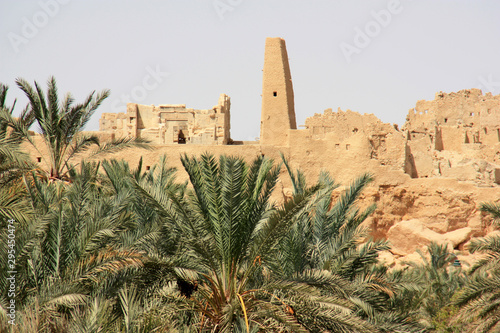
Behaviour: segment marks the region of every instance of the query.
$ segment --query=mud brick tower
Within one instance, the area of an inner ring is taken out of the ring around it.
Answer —
[[[280,38],[267,38],[265,46],[265,56],[263,74],[262,106],[260,136],[260,144],[264,145],[285,146],[289,146],[289,129],[297,129],[294,106],[294,95],[285,41]]]

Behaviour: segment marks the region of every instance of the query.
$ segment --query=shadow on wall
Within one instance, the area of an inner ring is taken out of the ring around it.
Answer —
[[[416,166],[414,157],[411,151],[411,147],[408,145],[406,145],[405,150],[406,150],[405,155],[405,173],[409,175],[410,175],[411,178],[418,178],[418,172]]]

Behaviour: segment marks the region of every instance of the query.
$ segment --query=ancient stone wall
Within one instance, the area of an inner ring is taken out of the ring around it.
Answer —
[[[436,99],[432,101],[418,100],[416,107],[409,111],[406,123],[403,128],[407,142],[406,164],[411,166],[406,172],[415,178],[428,177],[451,177],[464,181],[472,181],[478,184],[490,186],[500,182],[498,175],[500,171],[495,162],[488,157],[500,147],[500,96],[492,96],[490,92],[484,95],[479,89],[471,89],[448,94],[441,92],[436,94]]]
[[[348,110],[344,112],[339,108],[337,112],[333,112],[332,109],[325,110],[323,114],[316,114],[312,117],[307,118],[305,124],[308,138],[315,144],[322,140],[326,140],[331,143],[336,152],[349,151],[358,155],[357,159],[375,159],[382,165],[390,165],[402,170],[405,162],[404,151],[405,140],[403,134],[394,126],[386,123],[382,123],[377,117],[372,114],[361,114]],[[295,147],[299,143],[291,138],[290,145]],[[356,140],[357,144],[352,142]]]
[[[326,133],[333,133],[334,136],[340,140],[346,139],[360,131],[364,132],[369,123],[381,122],[378,118],[372,114],[366,114],[362,115],[356,112],[349,110],[343,112],[339,107],[338,112],[333,112],[331,108],[325,110],[323,114],[316,113],[314,116],[306,119],[305,124],[306,128],[311,132],[313,139],[317,139],[324,138]]]
[[[183,104],[168,104],[156,106],[150,106],[131,103],[127,103],[127,113],[103,113],[100,120],[100,130],[105,133],[109,133],[116,138],[123,137],[133,137],[142,138],[156,144],[175,144],[179,143],[192,144],[216,145],[227,144],[230,139],[230,99],[227,95],[222,94],[217,105],[211,109],[199,110],[188,108]]]
[[[408,130],[408,140],[417,139],[427,135],[430,139],[436,139],[435,150],[446,150],[461,151],[467,147],[462,144],[495,144],[500,142],[500,96],[494,96],[490,93],[483,95],[480,89],[471,89],[448,94],[441,92],[436,94],[435,101],[418,101],[416,107],[409,111],[404,129]]]
[[[112,138],[133,137],[137,137],[137,108],[133,107],[131,103],[127,104],[127,109],[126,113],[103,113],[99,121],[99,126],[100,132],[105,132],[110,134]]]

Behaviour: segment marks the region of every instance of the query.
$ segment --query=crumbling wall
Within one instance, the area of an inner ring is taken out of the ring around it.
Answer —
[[[431,101],[422,100],[417,102],[416,107],[409,111],[404,127],[410,136],[432,134],[429,132],[438,127],[442,132],[441,138],[444,150],[449,150],[462,151],[462,144],[477,143],[494,144],[500,141],[500,102],[500,95],[494,96],[490,93],[483,95],[480,89],[470,89],[448,94],[441,92],[436,94],[435,100]]]
[[[316,114],[312,117],[307,118],[305,123],[306,131],[308,131],[308,137],[316,143],[320,140],[325,140],[329,141],[336,151],[350,150],[355,156],[357,151],[357,162],[364,156],[356,147],[362,147],[363,154],[368,149],[367,158],[377,160],[382,165],[390,165],[400,169],[404,169],[404,135],[393,125],[381,122],[377,117],[372,114],[362,114],[348,110],[344,112],[339,108],[337,112],[333,112],[332,109],[325,110],[323,114]],[[363,142],[363,145],[355,144],[349,141],[359,142]],[[297,144],[291,140],[291,146]]]
[[[305,126],[310,132],[313,139],[317,139],[324,138],[327,133],[333,133],[334,137],[343,140],[355,134],[359,131],[364,132],[368,125],[371,123],[381,122],[378,118],[372,114],[366,114],[362,115],[357,112],[355,112],[348,110],[344,112],[339,108],[337,112],[333,112],[331,108],[325,110],[323,114],[316,113],[313,117],[306,118]]]
[[[134,103],[127,103],[127,113],[104,113],[100,120],[100,131],[111,133],[116,137],[134,137],[146,139],[156,144],[205,144],[216,145],[227,144],[230,139],[230,99],[226,94],[221,94],[218,104],[211,109],[199,110],[188,108],[183,104],[168,104],[156,106],[141,105]]]
[[[127,113],[103,113],[99,121],[100,129],[101,132],[109,133],[113,138],[132,137],[137,137],[137,118],[138,110],[137,105],[131,104],[129,103],[127,106]]]
[[[443,92],[437,93],[433,101],[418,100],[415,109],[410,109],[403,130],[406,136],[408,151],[412,152],[406,155],[406,165],[414,164],[414,171],[407,167],[407,172],[411,172],[412,177],[432,177],[436,176],[451,177],[461,180],[475,182],[482,185],[490,186],[498,182],[495,175],[498,168],[492,160],[487,161],[492,150],[497,151],[500,147],[500,95],[494,96],[489,93],[483,95],[480,89],[470,89],[448,94]]]

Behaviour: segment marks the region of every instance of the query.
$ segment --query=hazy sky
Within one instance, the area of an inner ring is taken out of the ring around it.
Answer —
[[[468,88],[479,87],[485,92],[500,94],[500,1],[496,0],[412,0],[365,0],[176,0],[151,1],[125,0],[49,0],[31,1],[0,0],[0,82],[10,85],[9,102],[18,97],[18,113],[27,101],[15,84],[15,78],[20,77],[41,83],[45,90],[48,76],[56,76],[60,93],[72,92],[79,102],[93,90],[111,89],[112,94],[96,113],[86,129],[97,130],[100,113],[125,111],[127,101],[145,104],[184,104],[193,108],[206,109],[216,105],[220,94],[225,93],[231,97],[231,135],[233,139],[252,140],[259,135],[263,57],[266,37],[281,37],[286,40],[293,81],[298,126],[304,124],[306,118],[329,108],[373,113],[383,121],[403,125],[408,110],[420,99],[433,99],[436,91],[452,92]]]

